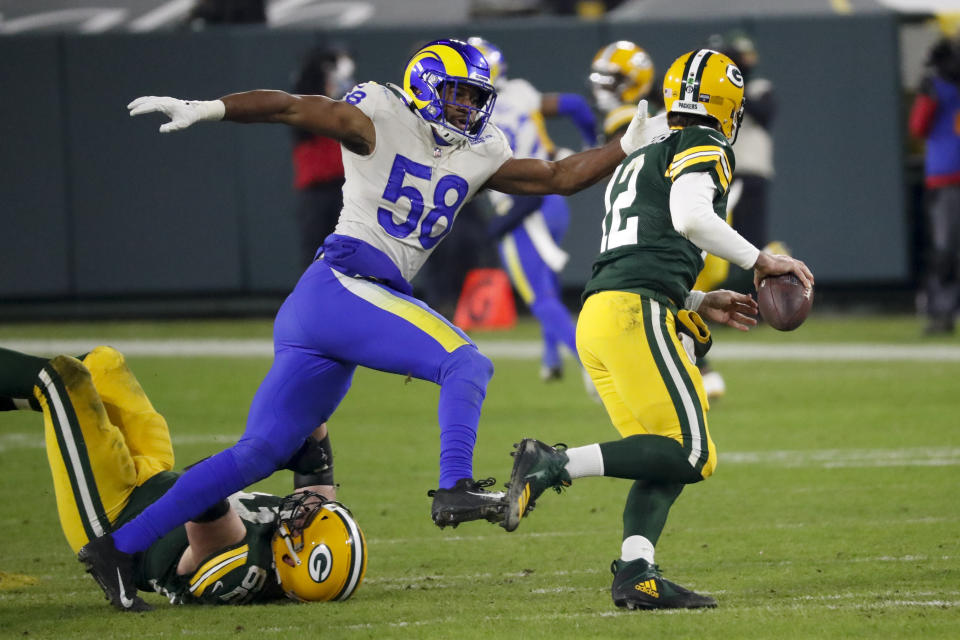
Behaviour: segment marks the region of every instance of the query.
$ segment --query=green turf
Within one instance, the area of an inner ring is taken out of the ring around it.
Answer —
[[[727,379],[728,393],[710,412],[711,431],[719,447],[720,465],[713,479],[687,488],[674,507],[656,554],[668,578],[716,596],[721,606],[709,612],[622,612],[611,604],[609,564],[619,551],[621,507],[628,483],[604,478],[578,480],[562,495],[547,494],[514,534],[482,521],[440,531],[430,522],[427,490],[435,484],[437,451],[436,386],[362,370],[331,426],[341,500],[352,508],[366,534],[370,553],[366,581],[348,603],[227,608],[171,607],[154,595],[145,595],[158,609],[144,616],[114,613],[70,553],[59,529],[36,413],[0,413],[0,493],[5,497],[0,518],[0,638],[250,637],[395,638],[956,638],[960,626],[960,431],[958,422],[960,362],[797,362],[731,360],[714,362]],[[266,358],[128,358],[154,403],[170,422],[180,466],[224,447],[242,431],[249,399],[270,363]],[[476,475],[507,479],[511,445],[524,435],[575,445],[617,437],[600,406],[587,399],[577,374],[551,385],[538,382],[536,361],[497,360],[482,422],[476,458]],[[0,326],[0,342],[18,337],[269,337],[268,322]],[[762,329],[747,337],[720,331],[719,340],[915,343],[921,324],[916,318],[868,319],[817,317],[792,335]],[[478,340],[534,337],[536,328],[526,321],[517,332],[478,334]],[[286,471],[258,485],[259,489],[286,494],[291,479]]]
[[[143,321],[89,322],[0,323],[0,339],[100,338],[107,337],[128,339],[135,338],[161,339],[186,337],[195,338],[256,338],[271,339],[272,323],[269,319],[251,320],[174,320],[151,322]],[[887,343],[960,344],[960,335],[927,337],[922,333],[926,320],[915,315],[879,316],[814,312],[802,327],[792,332],[779,332],[763,325],[747,334],[723,327],[714,330],[726,340],[740,340],[783,343],[810,342],[882,342]],[[490,340],[535,339],[539,337],[539,325],[528,316],[521,316],[516,327],[508,331],[479,331],[472,334],[478,340]]]

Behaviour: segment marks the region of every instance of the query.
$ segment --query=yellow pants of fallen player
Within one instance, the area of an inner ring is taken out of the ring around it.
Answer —
[[[691,465],[707,479],[716,467],[716,448],[709,434],[706,415],[709,406],[699,371],[686,352],[677,335],[675,314],[667,305],[653,298],[629,292],[607,291],[590,295],[580,313],[577,326],[577,349],[584,367],[592,379],[613,424],[623,437],[640,434],[652,434],[672,438],[681,444]]]
[[[42,406],[47,456],[53,478],[60,522],[71,549],[76,551],[90,540],[110,531],[110,527],[126,505],[133,490],[155,474],[173,468],[174,460],[173,449],[166,421],[154,408],[120,353],[110,347],[97,347],[80,361],[68,356],[59,356],[50,361],[41,372],[33,393]]]

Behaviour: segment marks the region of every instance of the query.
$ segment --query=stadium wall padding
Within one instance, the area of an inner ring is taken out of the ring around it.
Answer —
[[[140,95],[164,95],[203,100],[253,88],[289,88],[302,55],[320,39],[344,44],[356,55],[358,80],[399,81],[407,56],[421,42],[438,37],[483,35],[503,49],[511,76],[528,78],[542,91],[584,92],[588,65],[598,48],[619,37],[636,41],[652,53],[659,77],[673,58],[702,44],[709,34],[733,27],[747,27],[762,55],[757,73],[774,81],[781,106],[774,128],[777,174],[771,194],[771,232],[814,268],[819,284],[906,282],[912,277],[905,200],[897,17],[876,13],[862,16],[782,17],[742,24],[697,21],[620,23],[549,19],[475,23],[438,32],[435,28],[355,29],[320,33],[251,27],[143,34],[13,36],[0,38],[0,215],[7,240],[0,259],[0,301],[164,294],[252,295],[288,292],[299,275],[289,130],[279,125],[201,124],[181,133],[158,134],[161,116],[127,117],[126,103]],[[585,283],[599,243],[603,182],[571,198],[572,223],[564,245],[572,257],[561,278],[568,287]],[[580,144],[574,128],[564,121],[548,123],[557,143],[575,148]]]

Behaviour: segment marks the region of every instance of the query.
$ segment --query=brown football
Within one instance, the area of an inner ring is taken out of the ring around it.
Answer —
[[[800,326],[806,319],[811,309],[814,295],[813,289],[805,289],[798,278],[792,274],[785,274],[777,276],[769,276],[761,280],[757,292],[757,301],[762,319],[775,329],[783,331],[791,331]]]

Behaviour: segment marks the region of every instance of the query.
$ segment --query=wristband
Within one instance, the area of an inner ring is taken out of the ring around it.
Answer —
[[[225,103],[220,99],[208,101],[186,101],[188,105],[195,109],[199,116],[197,120],[217,121],[222,120],[225,115]]]
[[[691,311],[696,312],[698,311],[707,293],[695,290],[691,290],[687,295],[684,301],[683,307]]]

